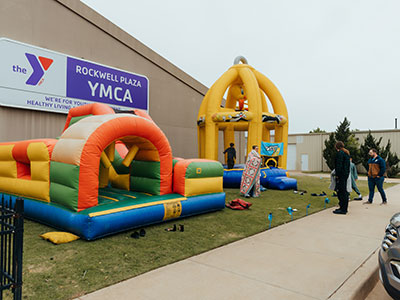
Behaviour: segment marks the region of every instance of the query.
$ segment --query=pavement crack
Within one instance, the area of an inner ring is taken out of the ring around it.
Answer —
[[[360,268],[364,266],[367,261],[374,255],[376,254],[376,253],[379,249],[379,247],[373,251],[359,266],[359,267],[354,270],[337,288],[335,290],[327,299],[327,300],[332,298],[340,289],[351,277],[355,275],[355,274]]]

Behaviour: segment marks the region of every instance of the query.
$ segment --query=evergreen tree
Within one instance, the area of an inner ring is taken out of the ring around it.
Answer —
[[[336,141],[335,136],[335,132],[334,134],[333,132],[329,134],[329,138],[328,139],[324,141],[325,147],[325,149],[323,149],[323,156],[329,168],[332,170],[335,168],[335,160],[336,152],[337,152],[335,148]]]
[[[339,123],[335,132],[335,138],[337,141],[341,141],[346,144],[345,141],[347,141],[352,134],[350,130],[350,123],[347,119],[346,116],[343,121],[344,122]]]
[[[392,178],[396,176],[400,171],[398,164],[400,161],[396,153],[392,153],[389,151],[386,159],[387,169],[387,173],[388,177]]]
[[[332,170],[335,168],[335,160],[336,152],[335,145],[337,141],[342,141],[346,149],[349,150],[351,156],[355,165],[360,164],[361,160],[358,141],[354,134],[350,129],[350,123],[346,117],[345,117],[343,121],[337,127],[335,132],[330,134],[328,140],[325,141],[325,148],[323,151],[323,156],[329,168]]]
[[[345,143],[345,149],[346,147],[349,151],[352,158],[353,163],[356,165],[360,164],[361,162],[361,158],[358,139],[353,132],[351,134],[348,139]]]

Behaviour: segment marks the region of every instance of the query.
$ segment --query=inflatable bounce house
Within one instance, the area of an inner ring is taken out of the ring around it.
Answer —
[[[265,186],[270,188],[289,189],[297,187],[297,180],[287,177],[286,165],[287,157],[288,125],[288,114],[286,105],[278,89],[269,79],[249,65],[244,57],[240,56],[234,60],[234,65],[215,82],[209,90],[202,101],[197,120],[199,152],[200,158],[218,160],[218,139],[219,131],[223,131],[225,149],[229,147],[230,143],[234,143],[234,131],[247,131],[247,154],[251,151],[252,145],[259,145],[262,155],[267,166],[261,169],[261,183]],[[224,187],[239,187],[243,166],[239,165],[233,169],[224,171]],[[274,130],[274,143],[271,143],[270,130]],[[269,100],[273,113],[268,110],[268,101]],[[223,98],[227,91],[227,97],[223,106]],[[275,167],[269,167],[269,162],[274,162]]]
[[[223,193],[223,168],[219,162],[202,159],[174,159],[169,142],[164,134],[145,111],[135,110],[130,113],[116,113],[107,105],[95,103],[70,109],[64,130],[59,139],[42,139],[14,142],[0,143],[0,191],[5,194],[24,197],[26,217],[57,228],[74,233],[88,240],[94,239],[118,232],[171,219],[179,218],[221,209],[225,207],[225,193]]]

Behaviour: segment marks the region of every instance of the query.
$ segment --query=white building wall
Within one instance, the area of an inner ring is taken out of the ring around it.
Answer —
[[[329,133],[312,133],[308,134],[289,134],[288,143],[291,147],[296,149],[295,162],[291,162],[291,165],[295,165],[295,170],[301,170],[301,159],[302,155],[308,155],[308,171],[323,171],[325,172],[330,171],[322,155],[322,152],[325,147],[324,141],[329,138]],[[391,151],[395,153],[400,157],[400,130],[378,130],[376,131],[371,131],[372,135],[377,139],[382,138],[381,146],[386,146],[389,139],[391,143]],[[355,135],[358,140],[359,144],[363,144],[364,140],[368,133],[368,131],[355,132]],[[293,169],[288,167],[289,171]],[[364,169],[359,167],[360,170]]]

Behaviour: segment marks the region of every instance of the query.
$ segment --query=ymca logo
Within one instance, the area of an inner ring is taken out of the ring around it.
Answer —
[[[26,82],[26,84],[35,86],[36,85],[40,85],[43,83],[44,79],[43,77],[45,73],[53,63],[53,59],[47,58],[40,56],[36,57],[35,55],[28,53],[24,53],[27,58],[33,70],[33,72],[30,76]]]

